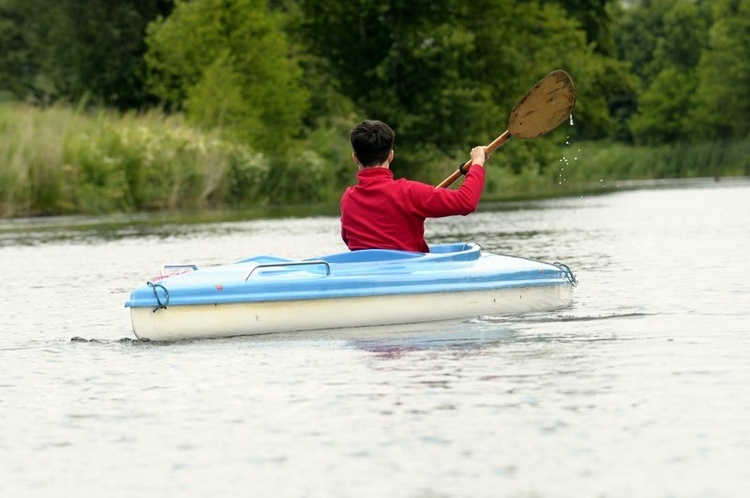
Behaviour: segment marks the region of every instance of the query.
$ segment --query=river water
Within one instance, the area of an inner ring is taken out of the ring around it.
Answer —
[[[429,242],[474,241],[491,250],[569,264],[579,279],[573,306],[560,312],[368,330],[323,332],[172,343],[135,341],[124,304],[131,290],[156,274],[163,263],[219,264],[262,253],[304,258],[343,250],[336,218],[326,217],[195,224],[159,224],[95,218],[0,221],[0,329],[0,497],[212,497],[221,496],[346,498],[569,497],[750,497],[750,180],[683,182],[593,196],[499,205],[483,204],[475,215],[428,222]]]

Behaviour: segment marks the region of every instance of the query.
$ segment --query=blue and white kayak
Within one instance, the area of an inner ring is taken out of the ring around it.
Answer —
[[[163,268],[160,276],[133,290],[125,306],[130,308],[134,333],[138,338],[163,341],[358,327],[404,324],[555,310],[570,305],[576,280],[572,272],[566,265],[491,253],[472,243],[434,245],[429,253],[374,249],[346,252],[300,260],[261,255],[224,265],[199,269],[196,265],[173,265]]]

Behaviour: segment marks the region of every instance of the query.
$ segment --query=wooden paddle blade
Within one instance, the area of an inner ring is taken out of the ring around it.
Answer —
[[[534,138],[546,134],[568,119],[572,115],[576,98],[574,85],[571,77],[564,70],[555,70],[547,75],[521,97],[511,113],[508,129],[511,136],[523,138]]]

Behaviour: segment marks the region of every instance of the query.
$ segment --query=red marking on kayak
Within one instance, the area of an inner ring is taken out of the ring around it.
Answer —
[[[149,281],[154,282],[165,279],[192,271],[193,270],[187,269],[186,270],[176,271],[161,275],[156,276]]]
[[[222,291],[223,290],[223,286],[220,284],[215,284],[215,287],[218,291]]]

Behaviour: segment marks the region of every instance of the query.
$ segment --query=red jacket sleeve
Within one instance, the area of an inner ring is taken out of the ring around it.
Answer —
[[[405,202],[409,203],[413,211],[426,218],[435,218],[456,215],[466,215],[476,210],[480,199],[485,182],[485,168],[477,165],[472,165],[461,186],[455,190],[444,188],[438,188],[422,183],[413,182],[405,193],[406,197]]]

